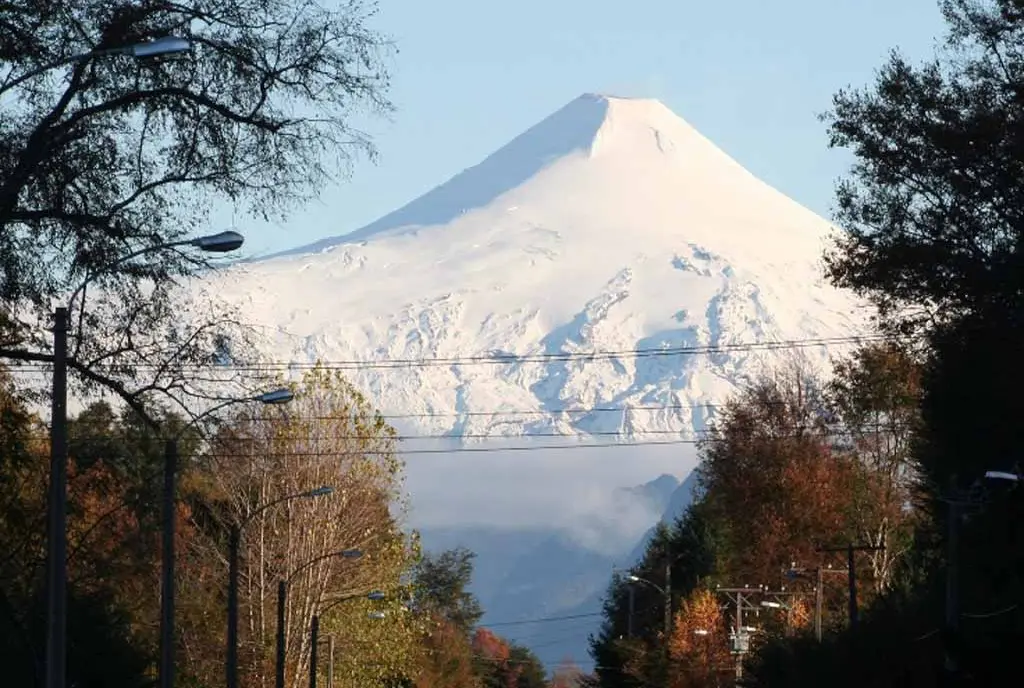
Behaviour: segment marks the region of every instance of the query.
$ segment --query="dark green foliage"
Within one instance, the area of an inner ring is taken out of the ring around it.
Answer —
[[[425,611],[443,618],[467,635],[483,615],[483,611],[475,595],[469,591],[472,576],[475,553],[467,549],[459,547],[436,554],[424,554],[417,567],[415,577],[416,603]]]
[[[916,67],[894,53],[871,89],[839,92],[829,118],[832,145],[850,149],[857,157],[851,176],[838,188],[838,220],[845,231],[828,261],[833,282],[871,296],[889,324],[914,331],[980,308],[1020,304],[1024,295],[1024,69],[1024,21],[1016,0],[945,0],[942,7],[952,28],[949,51],[927,65]]]
[[[768,647],[752,671],[759,686],[873,686],[1002,685],[1019,673],[1015,653],[1024,625],[1021,601],[1024,544],[1019,526],[1024,512],[1024,490],[981,478],[990,469],[1020,473],[1024,434],[1021,430],[1024,332],[1024,4],[1020,0],[946,0],[941,4],[950,27],[949,49],[928,65],[916,67],[893,55],[871,90],[839,93],[830,119],[833,144],[851,148],[858,158],[851,177],[839,188],[839,220],[847,231],[829,260],[833,281],[870,296],[878,305],[885,326],[924,335],[921,424],[912,453],[922,474],[921,498],[933,518],[918,531],[913,552],[890,591],[869,609],[858,632],[839,635],[820,646],[802,641]],[[959,505],[959,581],[953,592],[960,611],[958,632],[943,631],[948,602],[945,586],[949,558],[944,555],[952,503]],[[960,671],[948,677],[942,669],[946,655],[955,659]]]
[[[674,611],[678,606],[679,600],[688,595],[703,581],[707,581],[714,573],[716,537],[703,504],[697,500],[672,527],[660,524],[647,546],[641,561],[626,574],[616,574],[611,581],[603,606],[604,619],[598,633],[590,637],[590,652],[596,666],[595,673],[589,684],[606,688],[631,688],[647,685],[648,679],[633,674],[626,668],[634,658],[649,654],[646,670],[638,673],[654,675],[665,670],[662,653],[649,653],[661,640],[664,627],[664,597],[649,585],[629,583],[626,575],[634,575],[664,587],[666,562],[671,564],[671,589]],[[628,610],[629,588],[632,584],[635,608],[633,621],[634,641],[628,639]]]
[[[322,183],[352,153],[369,148],[365,139],[345,122],[355,104],[387,109],[381,95],[388,82],[381,61],[385,41],[364,26],[373,9],[356,2],[340,2],[330,12],[317,4],[234,0],[198,1],[137,0],[26,0],[0,3],[0,65],[10,76],[0,86],[3,105],[0,130],[0,303],[23,299],[42,304],[69,277],[78,278],[137,248],[176,239],[202,225],[212,200],[217,197],[246,206],[255,213],[279,215],[298,201],[314,196]],[[46,71],[46,75],[20,81],[22,75],[75,54],[130,45],[172,34],[186,36],[195,44],[191,56],[139,62],[127,56],[109,56]],[[190,264],[178,254],[165,251],[158,260],[116,270],[128,283],[144,275],[161,282]]]
[[[52,357],[51,321],[54,302],[69,308],[69,367],[71,383],[90,393],[113,392],[140,412],[152,397],[171,397],[185,410],[209,392],[196,389],[196,368],[223,380],[230,372],[214,367],[226,357],[241,362],[252,350],[251,333],[233,307],[178,289],[181,276],[198,274],[211,265],[210,255],[186,246],[190,238],[209,233],[210,212],[220,204],[263,219],[283,218],[301,202],[316,197],[325,182],[346,174],[353,155],[374,153],[366,136],[348,126],[355,107],[387,113],[386,41],[366,26],[375,7],[357,0],[330,3],[253,0],[0,0],[0,283],[0,359],[46,364]],[[170,36],[190,40],[191,53],[137,60],[123,52],[138,44]]]
[[[516,675],[514,688],[547,688],[548,684],[546,672],[543,665],[537,656],[530,649],[512,642],[510,646],[509,664],[516,668]]]

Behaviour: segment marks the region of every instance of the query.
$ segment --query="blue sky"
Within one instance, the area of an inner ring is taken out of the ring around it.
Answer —
[[[325,189],[321,200],[295,213],[282,225],[257,225],[222,206],[213,220],[224,225],[235,223],[248,237],[246,253],[252,257],[356,230],[476,163],[583,92],[658,98],[756,175],[819,214],[829,215],[834,181],[850,162],[842,152],[828,151],[824,128],[815,116],[829,108],[832,93],[843,86],[868,84],[892,47],[914,58],[928,58],[944,31],[936,0],[721,0],[713,3],[688,0],[519,0],[513,3],[475,0],[380,0],[380,12],[372,25],[395,40],[400,51],[393,61],[394,81],[391,97],[398,108],[391,121],[358,122],[373,135],[381,155],[377,164],[359,161],[349,181]]]

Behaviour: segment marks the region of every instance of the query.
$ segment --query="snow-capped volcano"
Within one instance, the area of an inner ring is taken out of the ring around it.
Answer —
[[[864,335],[867,316],[854,298],[823,283],[820,265],[830,225],[754,177],[658,101],[584,95],[533,127],[485,160],[365,228],[221,272],[207,288],[240,306],[247,318],[268,331],[267,356],[283,364],[306,366],[319,360],[343,368],[405,435],[449,437],[489,451],[499,445],[485,437],[506,436],[505,446],[522,446],[528,434],[544,445],[572,442],[553,436],[596,436],[595,443],[630,444],[597,450],[415,456],[447,448],[436,440],[404,441],[415,525],[463,535],[513,527],[541,529],[550,548],[527,552],[516,566],[508,562],[507,541],[489,534],[476,542],[482,577],[476,584],[500,618],[485,617],[485,623],[506,621],[513,608],[524,619],[579,612],[573,605],[598,597],[607,580],[609,560],[628,567],[630,553],[657,517],[646,509],[616,510],[615,487],[647,481],[662,472],[684,476],[694,464],[693,447],[653,445],[698,437],[712,411],[739,383],[792,353],[792,349],[748,345]],[[587,628],[576,627],[574,638],[541,651],[552,664],[572,651],[583,666]],[[812,361],[822,362],[835,348],[820,346],[800,349]],[[534,587],[510,586],[506,573],[525,567],[517,581],[534,581]]]
[[[830,224],[757,179],[658,101],[584,94],[477,165],[365,228],[262,260],[236,266],[217,277],[216,291],[243,307],[250,320],[276,331],[271,357],[280,362],[401,361],[388,367],[356,366],[350,374],[386,413],[420,415],[404,424],[423,433],[461,435],[595,433],[635,438],[648,431],[698,433],[707,421],[708,403],[722,400],[737,382],[789,351],[745,348],[750,343],[841,337],[863,333],[864,319],[854,298],[823,283],[820,262]],[[813,358],[826,356],[826,347],[804,350]]]

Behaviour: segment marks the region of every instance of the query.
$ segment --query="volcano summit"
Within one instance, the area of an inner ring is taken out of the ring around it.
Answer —
[[[709,403],[717,401],[762,367],[792,353],[792,348],[764,349],[749,344],[844,337],[859,333],[866,319],[854,298],[824,283],[819,263],[831,225],[754,177],[658,101],[587,94],[576,99],[475,166],[364,228],[227,270],[216,278],[216,290],[241,307],[250,319],[276,333],[267,352],[275,361],[307,364],[315,360],[370,363],[352,370],[352,377],[385,412],[419,416],[408,423],[429,433],[519,435],[540,432],[613,434],[628,439],[652,430],[693,435],[705,427]],[[828,346],[802,348],[811,360],[825,360]],[[406,362],[377,368],[372,361]],[[593,407],[614,407],[617,411],[586,412]]]

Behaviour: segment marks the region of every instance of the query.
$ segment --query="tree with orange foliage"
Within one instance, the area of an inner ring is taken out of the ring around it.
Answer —
[[[824,543],[856,541],[858,530],[854,521],[856,485],[861,472],[856,458],[834,447],[835,436],[823,383],[799,363],[755,383],[725,405],[701,447],[702,461],[697,469],[704,503],[723,543],[716,562],[718,570],[740,585],[767,585],[775,589],[793,562],[806,566],[821,560],[815,548]],[[835,604],[843,592],[837,591]]]
[[[486,688],[547,688],[546,673],[538,658],[526,648],[507,641],[486,628],[478,628],[474,634],[472,644],[474,654],[478,663],[478,672],[482,679],[482,685]]]
[[[696,590],[685,599],[675,617],[673,631],[668,644],[670,667],[669,688],[705,688],[730,684],[728,676],[732,666],[727,628],[720,604],[714,593],[702,587]]]
[[[432,624],[423,641],[423,658],[414,683],[415,688],[482,688],[481,680],[475,672],[473,650],[465,633],[453,623],[436,615]]]

